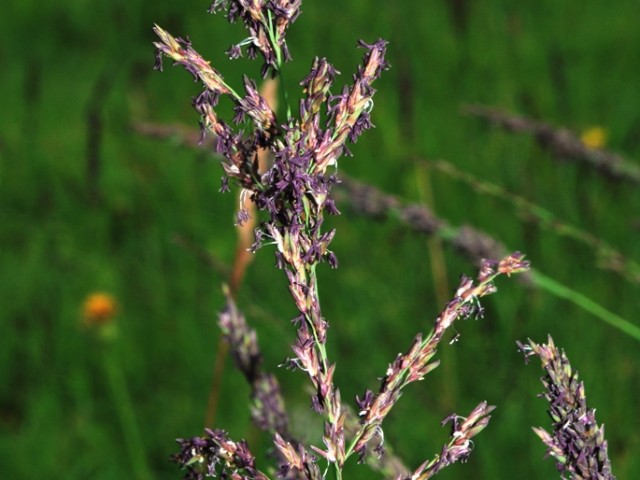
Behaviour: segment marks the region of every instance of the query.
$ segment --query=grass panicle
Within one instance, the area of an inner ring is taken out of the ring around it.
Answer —
[[[346,462],[354,455],[362,461],[371,455],[384,456],[384,421],[409,384],[421,380],[440,364],[434,357],[444,336],[458,319],[479,318],[485,314],[479,299],[496,291],[495,278],[529,270],[529,263],[518,251],[497,261],[487,260],[500,246],[470,229],[454,229],[422,207],[403,207],[399,201],[353,181],[347,182],[350,204],[371,216],[396,212],[404,221],[431,235],[437,232],[479,263],[479,273],[475,281],[464,275],[453,297],[445,306],[428,335],[417,334],[407,350],[390,363],[377,391],[366,390],[361,397],[356,397],[358,426],[354,426],[334,379],[337,363],[330,359],[327,347],[329,327],[321,308],[316,268],[323,262],[337,269],[337,256],[328,248],[337,231],[323,232],[324,214],[339,215],[330,191],[340,182],[336,174],[338,157],[348,152],[346,142],[353,142],[372,125],[370,118],[374,82],[388,66],[385,60],[386,42],[381,39],[371,44],[359,42],[366,52],[351,84],[344,87],[339,95],[329,94],[337,72],[325,59],[315,58],[309,75],[300,83],[304,87],[298,118],[288,110],[284,123],[278,121],[275,112],[250,79],[244,77],[245,95],[238,94],[225,83],[221,75],[193,49],[189,41],[176,38],[156,25],[158,58],[157,67],[161,68],[161,56],[167,56],[190,72],[205,88],[194,100],[204,133],[211,132],[225,172],[222,191],[228,190],[230,179],[241,188],[237,225],[247,224],[258,213],[263,219],[254,230],[253,252],[268,244],[275,247],[276,265],[287,276],[289,292],[298,313],[292,321],[297,331],[291,357],[284,364],[305,374],[312,388],[311,406],[323,419],[322,446],[306,445],[290,436],[288,417],[276,377],[264,372],[256,335],[237,308],[229,289],[225,288],[227,303],[218,320],[235,362],[251,388],[251,410],[254,423],[273,437],[280,478],[324,479],[331,470],[335,479],[342,479]],[[244,479],[268,479],[268,475],[260,471],[246,441],[233,441],[223,430],[206,429],[206,436],[178,440],[181,447],[174,459],[186,470],[185,478],[194,479],[216,476]],[[261,51],[265,62],[262,74],[279,72],[286,45],[283,34],[289,20],[296,17],[300,3],[216,2],[211,11],[225,7],[230,22],[241,17],[251,36],[250,57]],[[466,417],[453,413],[442,421],[452,425],[450,439],[435,457],[422,463],[413,473],[398,473],[398,479],[428,479],[450,464],[467,461],[474,445],[472,439],[488,425],[493,407],[482,401]],[[228,124],[215,113],[219,96],[230,96],[236,115]],[[268,167],[259,161],[259,151],[269,152],[273,160]],[[231,49],[232,59],[241,55],[240,44]],[[247,198],[256,206],[250,214]],[[541,353],[536,344],[526,347]],[[606,444],[599,438],[599,446],[606,451]]]

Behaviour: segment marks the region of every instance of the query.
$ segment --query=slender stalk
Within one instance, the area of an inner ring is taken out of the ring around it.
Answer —
[[[103,365],[111,392],[122,431],[125,444],[133,469],[135,477],[139,480],[151,480],[152,476],[147,461],[146,452],[142,440],[135,413],[125,380],[122,374],[122,371],[113,352],[106,348],[103,354]]]
[[[567,300],[593,315],[613,327],[635,339],[640,341],[640,327],[606,309],[586,296],[561,283],[556,281],[536,270],[531,270],[531,274],[534,281],[537,286],[560,298]]]
[[[611,271],[636,284],[640,283],[640,265],[616,249],[603,239],[593,234],[561,220],[550,211],[516,194],[509,192],[499,185],[485,181],[457,168],[449,162],[443,160],[431,161],[417,160],[422,163],[468,185],[480,194],[495,197],[512,205],[522,214],[561,236],[567,237],[586,245],[592,249],[597,259],[597,263],[601,268]]]

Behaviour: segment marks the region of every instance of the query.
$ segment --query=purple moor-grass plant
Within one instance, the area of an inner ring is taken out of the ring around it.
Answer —
[[[254,252],[267,243],[275,246],[276,265],[287,276],[289,292],[299,313],[292,321],[298,333],[286,366],[305,373],[312,387],[311,407],[324,418],[323,445],[306,445],[295,439],[289,430],[289,421],[276,377],[264,371],[255,331],[251,330],[227,291],[227,307],[220,313],[219,323],[237,365],[251,387],[251,413],[255,424],[273,436],[278,478],[297,479],[325,479],[330,472],[341,480],[345,463],[354,456],[363,461],[384,455],[383,422],[409,384],[421,380],[440,363],[433,358],[444,335],[456,320],[483,316],[479,299],[495,291],[494,278],[529,269],[523,255],[516,252],[498,261],[484,260],[476,280],[463,276],[456,292],[426,335],[417,334],[408,348],[391,362],[377,391],[368,390],[355,399],[356,417],[344,403],[334,380],[336,365],[327,355],[328,322],[322,314],[316,268],[325,261],[332,269],[338,266],[337,257],[329,247],[336,231],[323,231],[324,214],[339,215],[330,194],[332,186],[339,182],[336,174],[338,158],[349,153],[347,146],[373,125],[370,119],[374,93],[373,83],[387,67],[385,40],[358,43],[365,53],[351,83],[337,93],[331,92],[337,72],[325,58],[314,58],[309,75],[300,83],[304,90],[297,117],[289,113],[282,122],[259,93],[255,82],[245,76],[243,93],[236,92],[216,69],[201,57],[188,40],[174,37],[156,24],[154,31],[158,35],[156,68],[161,69],[163,55],[185,68],[204,88],[192,103],[201,117],[202,135],[213,134],[225,174],[220,190],[229,191],[229,180],[241,187],[243,199],[249,198],[264,217],[255,232]],[[263,58],[262,76],[281,74],[282,64],[290,58],[284,34],[300,13],[301,0],[214,0],[210,12],[224,11],[229,21],[241,20],[250,35],[227,52],[232,59],[244,55]],[[246,442],[231,440],[223,430],[206,429],[206,436],[179,440],[180,451],[174,458],[185,470],[186,479],[213,477],[236,479],[269,479],[259,468]],[[584,416],[565,415],[567,435],[538,433],[566,472],[602,472],[602,476],[574,476],[570,478],[612,478],[601,430],[594,426],[592,412],[584,410]],[[493,407],[481,401],[467,416],[450,414],[442,423],[451,425],[451,436],[439,453],[412,470],[402,466],[390,467],[373,463],[390,478],[413,480],[430,478],[448,465],[468,459],[473,447],[473,438],[487,426]],[[557,392],[549,395],[553,412],[565,412],[566,388],[581,402],[581,393],[561,380]],[[217,116],[216,107],[221,96],[233,101],[235,114],[230,124]],[[268,149],[274,161],[266,171],[260,171],[257,158],[259,149]],[[577,449],[585,432],[595,439],[591,449]],[[532,343],[522,349],[542,355],[546,350]],[[249,213],[241,207],[236,221],[246,223]],[[587,470],[571,470],[573,465],[587,465]],[[590,456],[598,458],[594,467]],[[576,423],[584,428],[569,428]]]

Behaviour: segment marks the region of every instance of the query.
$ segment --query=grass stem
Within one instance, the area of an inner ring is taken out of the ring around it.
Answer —
[[[106,350],[103,355],[103,364],[121,427],[125,442],[126,449],[130,459],[133,469],[135,478],[139,480],[149,480],[153,478],[148,465],[145,451],[133,406],[122,371],[112,351]]]

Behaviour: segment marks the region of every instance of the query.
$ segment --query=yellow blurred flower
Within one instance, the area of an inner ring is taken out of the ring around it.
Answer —
[[[590,127],[583,131],[581,138],[582,143],[587,147],[593,149],[598,149],[603,147],[606,145],[608,134],[604,128],[600,127]]]
[[[107,324],[111,321],[117,312],[117,305],[115,299],[109,294],[101,292],[97,292],[89,295],[85,300],[83,306],[83,321],[86,326],[94,326]]]

